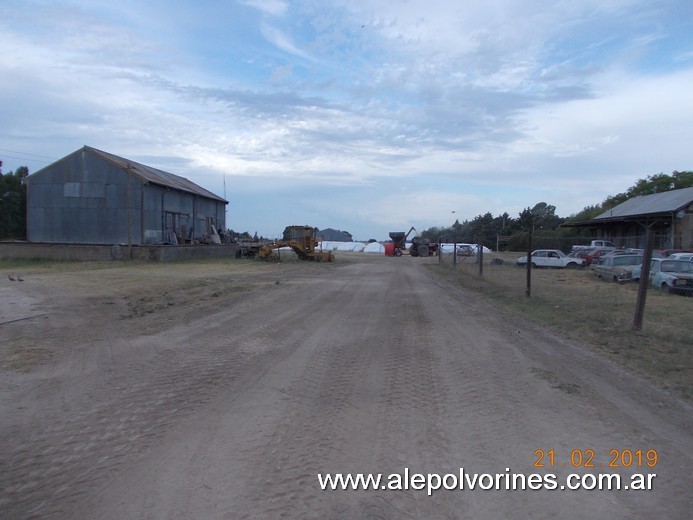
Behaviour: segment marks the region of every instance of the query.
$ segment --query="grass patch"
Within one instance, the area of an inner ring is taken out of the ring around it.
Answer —
[[[543,269],[532,269],[531,297],[526,297],[526,270],[514,266],[514,259],[522,254],[506,254],[502,265],[484,265],[484,275],[479,277],[477,264],[462,264],[453,268],[449,263],[427,265],[435,274],[452,283],[474,292],[515,316],[548,328],[553,332],[578,342],[687,399],[693,398],[693,364],[691,353],[693,334],[690,318],[693,307],[693,298],[663,293],[652,288],[648,292],[642,330],[632,331],[637,295],[637,283],[620,285],[598,279],[590,269],[565,270]]]
[[[10,269],[15,268],[34,267],[38,266],[47,267],[54,264],[60,265],[77,263],[73,260],[60,260],[48,259],[40,257],[33,257],[31,258],[0,258],[0,269],[8,268]]]

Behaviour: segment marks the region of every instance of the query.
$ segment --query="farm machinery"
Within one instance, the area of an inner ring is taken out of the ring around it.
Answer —
[[[301,260],[322,262],[323,261],[329,262],[334,260],[334,254],[330,251],[323,251],[319,249],[320,242],[317,238],[317,229],[309,226],[289,226],[285,229],[283,240],[278,240],[264,243],[258,242],[239,244],[236,253],[236,257],[256,258],[268,261],[278,261],[280,258],[280,248],[290,248],[297,256]]]
[[[388,256],[402,256],[404,250],[406,250],[406,243],[412,231],[415,233],[411,241],[411,245],[409,249],[410,256],[417,257],[426,257],[436,255],[439,249],[439,244],[419,236],[415,228],[412,226],[408,232],[390,232],[389,235],[392,240],[393,246],[385,249]]]

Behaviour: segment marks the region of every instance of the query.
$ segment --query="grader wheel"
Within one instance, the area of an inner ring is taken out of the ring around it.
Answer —
[[[261,248],[258,254],[258,258],[267,262],[278,262],[280,257],[276,254],[271,246],[266,246]]]

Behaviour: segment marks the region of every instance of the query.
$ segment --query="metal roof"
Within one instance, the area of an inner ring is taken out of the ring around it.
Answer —
[[[641,216],[669,214],[674,213],[684,208],[693,202],[693,187],[689,187],[650,195],[634,197],[606,211],[593,219],[593,221],[606,220],[618,220]]]
[[[228,203],[226,200],[203,188],[189,180],[183,177],[138,163],[88,146],[84,146],[83,150],[87,151],[102,158],[118,167],[138,176],[148,182],[199,195],[208,198]]]

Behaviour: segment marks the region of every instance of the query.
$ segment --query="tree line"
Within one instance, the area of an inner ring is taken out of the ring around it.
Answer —
[[[11,171],[4,175],[0,169],[0,239],[6,240],[11,239],[17,239],[21,240],[26,239],[26,186],[23,180],[28,176],[29,172],[28,167],[19,167],[15,173]]]
[[[588,221],[633,197],[685,188],[693,186],[693,171],[674,171],[671,175],[662,173],[639,180],[624,192],[608,197],[599,204],[585,207],[582,211],[564,218],[555,214],[556,207],[543,201],[526,208],[515,219],[506,212],[494,217],[490,212],[462,222],[457,219],[451,227],[432,227],[420,233],[423,237],[435,241],[466,243],[479,243],[492,249],[511,250],[523,250],[526,246],[529,229],[533,230],[533,244],[535,248],[555,248],[558,244],[565,247],[578,243],[587,243],[590,238],[588,229],[583,228],[563,227],[564,224]]]
[[[543,201],[526,208],[515,218],[506,212],[494,217],[490,212],[462,222],[457,221],[450,227],[432,227],[420,233],[423,237],[435,241],[466,243],[479,243],[492,249],[522,250],[526,247],[528,230],[533,228],[534,234],[533,242],[536,248],[553,247],[557,244],[579,243],[590,239],[588,229],[561,226],[568,223],[587,221],[633,197],[684,188],[693,187],[693,171],[675,171],[670,174],[659,173],[639,180],[624,192],[606,198],[602,203],[585,207],[582,211],[565,218],[556,215],[554,206]],[[4,175],[0,169],[0,239],[26,239],[26,185],[24,181],[29,174],[28,168],[23,166]],[[258,239],[257,233],[251,237],[248,232],[239,233],[228,230],[237,239]]]

